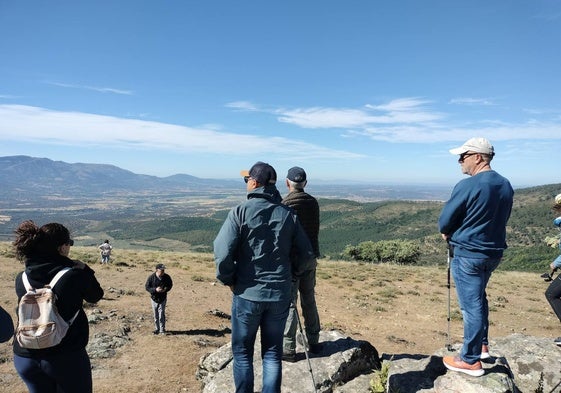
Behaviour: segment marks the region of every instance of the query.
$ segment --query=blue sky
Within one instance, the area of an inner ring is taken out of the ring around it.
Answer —
[[[464,177],[454,156],[447,151],[475,135],[489,138],[497,153],[491,166],[519,186],[560,183],[559,157],[561,146],[561,2],[554,0],[511,1],[449,0],[340,1],[328,0],[238,1],[216,0],[194,1],[97,0],[25,1],[0,0],[0,156],[27,155],[62,161],[111,164],[138,173],[162,176],[183,173],[206,178],[237,178],[239,171],[259,160],[270,162],[281,176],[294,164],[306,168],[310,181],[453,184]]]

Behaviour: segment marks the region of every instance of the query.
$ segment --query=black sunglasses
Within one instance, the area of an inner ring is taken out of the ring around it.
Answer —
[[[74,245],[74,241],[73,239],[69,239],[66,244],[70,245],[68,246],[72,246]]]
[[[248,182],[250,178],[250,176],[244,176],[243,178],[245,183],[249,183]]]
[[[458,160],[459,162],[463,162],[465,159],[466,158],[468,157],[476,154],[481,154],[479,153],[470,153],[466,152],[461,154],[460,155],[460,156]]]

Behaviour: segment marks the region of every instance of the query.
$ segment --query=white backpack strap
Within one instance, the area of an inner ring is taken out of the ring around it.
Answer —
[[[56,284],[61,277],[68,271],[72,269],[69,267],[67,267],[62,269],[56,274],[48,285],[49,288],[53,289]]]
[[[34,289],[30,284],[26,274],[25,271],[24,271],[22,275],[22,281],[24,285],[26,290],[29,291],[33,291]]]
[[[60,278],[67,272],[71,270],[70,266],[62,269],[55,275],[51,281],[48,286],[52,290]],[[80,309],[78,309],[72,318],[68,321],[67,321],[69,325],[71,325],[79,314]]]

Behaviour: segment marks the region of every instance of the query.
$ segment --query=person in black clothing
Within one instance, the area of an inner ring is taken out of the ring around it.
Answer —
[[[16,238],[14,242],[16,257],[24,263],[26,274],[31,285],[35,288],[43,287],[50,282],[57,272],[66,267],[72,268],[59,281],[53,290],[57,298],[56,304],[60,314],[65,320],[69,320],[78,313],[60,344],[45,349],[31,349],[23,348],[13,339],[14,363],[16,370],[27,386],[30,393],[80,392],[88,393],[92,392],[92,377],[90,360],[86,350],[89,338],[89,329],[87,317],[82,307],[83,302],[95,303],[101,299],[104,293],[91,268],[82,262],[68,259],[70,248],[74,243],[67,228],[58,223],[50,223],[39,227],[32,221],[23,221],[16,230]],[[15,290],[19,300],[27,291],[23,282],[21,272],[15,278]]]
[[[6,342],[13,337],[14,330],[13,321],[11,315],[7,311],[0,307],[0,343]]]
[[[291,362],[296,361],[296,332],[297,328],[296,305],[300,292],[300,301],[308,346],[311,353],[318,353],[322,350],[319,343],[320,321],[315,298],[316,270],[317,260],[313,260],[313,269],[307,271],[299,277],[293,277],[292,300],[287,321],[285,327],[283,345],[283,360]],[[282,200],[283,204],[290,207],[294,211],[301,223],[310,241],[316,259],[320,256],[318,239],[319,233],[320,211],[317,199],[305,192],[304,188],[307,184],[307,176],[305,170],[297,166],[289,169],[286,178],[286,185],[289,191],[288,195]]]
[[[150,293],[155,327],[154,334],[165,334],[166,318],[165,312],[167,300],[167,293],[172,289],[173,283],[171,278],[165,271],[166,267],[162,264],[157,264],[155,272],[148,277],[145,286],[146,290]]]

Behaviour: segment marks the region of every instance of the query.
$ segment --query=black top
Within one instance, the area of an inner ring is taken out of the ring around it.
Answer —
[[[164,302],[167,298],[167,293],[172,289],[173,283],[171,277],[167,273],[163,273],[159,278],[154,271],[148,278],[145,285],[145,289],[150,293],[151,297],[156,303],[160,303]],[[156,290],[157,287],[161,287],[165,290],[159,293]]]
[[[87,317],[82,307],[83,301],[95,303],[103,297],[104,292],[95,276],[95,272],[87,265],[83,268],[74,267],[74,262],[70,259],[59,254],[53,255],[34,256],[25,260],[26,267],[25,271],[30,284],[33,288],[42,288],[50,282],[57,272],[66,267],[72,267],[72,269],[62,276],[53,289],[54,294],[58,297],[56,303],[58,311],[63,318],[68,321],[78,312],[78,314],[60,344],[50,348],[38,349],[21,348],[15,339],[13,343],[14,354],[24,357],[39,358],[43,356],[56,353],[69,352],[83,349],[87,346],[89,338],[89,329]],[[22,271],[15,278],[15,290],[18,297],[18,302],[27,291],[22,280]]]
[[[319,204],[315,198],[300,188],[289,193],[281,202],[294,210],[309,239],[316,257],[320,257],[319,243],[318,238],[319,234],[320,214]]]

